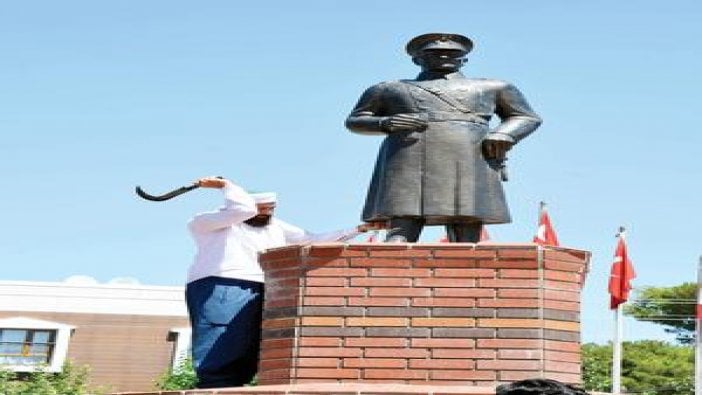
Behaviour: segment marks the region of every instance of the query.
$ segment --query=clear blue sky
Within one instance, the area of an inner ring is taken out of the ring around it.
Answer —
[[[0,165],[3,225],[0,229],[0,258],[3,280],[59,281],[75,273],[89,275],[103,281],[122,276],[136,277],[144,284],[181,285],[194,248],[184,226],[191,214],[220,205],[217,191],[199,191],[163,204],[140,201],[132,191],[137,183],[157,193],[206,175],[224,175],[251,189],[279,191],[279,216],[311,230],[327,230],[356,224],[381,138],[349,134],[342,123],[363,89],[379,81],[413,77],[418,71],[402,50],[408,38],[427,32],[457,32],[473,38],[476,46],[464,71],[466,75],[506,79],[518,86],[545,121],[540,129],[510,152],[511,180],[505,185],[514,223],[488,228],[494,241],[529,242],[535,230],[539,200],[545,200],[563,245],[593,251],[592,268],[582,299],[584,340],[605,342],[610,336],[606,286],[618,225],[628,227],[630,252],[639,275],[634,285],[672,285],[695,279],[697,259],[702,252],[700,225],[701,132],[700,123],[702,4],[698,1],[502,1],[312,1],[246,2],[224,1],[65,1],[4,2],[0,7]],[[659,327],[637,325],[626,331],[629,338],[661,335]],[[437,240],[440,231],[425,231],[424,240]]]

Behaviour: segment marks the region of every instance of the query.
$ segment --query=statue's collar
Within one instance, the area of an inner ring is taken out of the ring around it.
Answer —
[[[426,71],[422,71],[415,80],[419,81],[428,80],[444,79],[448,80],[465,78],[463,74],[457,71],[452,73],[446,74],[436,72]]]

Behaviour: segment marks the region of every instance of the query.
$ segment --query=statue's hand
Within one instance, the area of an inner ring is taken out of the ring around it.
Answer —
[[[506,153],[511,149],[514,144],[513,142],[504,140],[497,140],[488,138],[488,139],[483,140],[482,145],[483,154],[486,159],[491,160],[504,160],[506,157]]]
[[[427,128],[428,124],[427,118],[421,115],[423,114],[398,114],[393,116],[383,117],[380,121],[380,126],[381,130],[389,133],[403,131],[418,132],[423,131]]]

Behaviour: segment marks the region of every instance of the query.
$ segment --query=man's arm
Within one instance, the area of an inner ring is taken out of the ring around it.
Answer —
[[[225,179],[210,177],[197,180],[199,186],[205,188],[213,188],[222,189],[224,195],[225,203],[224,207],[217,211],[206,212],[197,215],[188,223],[188,227],[195,232],[204,232],[213,231],[231,226],[238,223],[241,223],[257,214],[257,208],[254,200],[244,189],[230,181]]]
[[[357,236],[362,233],[372,230],[381,229],[383,225],[377,224],[362,224],[353,228],[323,233],[312,233],[283,221],[276,219],[276,221],[283,229],[287,245],[288,244],[306,244],[316,242],[341,242],[349,240]]]

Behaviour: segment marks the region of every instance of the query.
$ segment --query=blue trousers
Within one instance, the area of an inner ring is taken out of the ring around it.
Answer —
[[[214,388],[243,386],[251,381],[257,370],[260,338],[263,294],[263,283],[218,277],[207,277],[187,284],[186,291],[186,299],[192,330],[192,349],[193,363],[198,379],[197,388]]]

